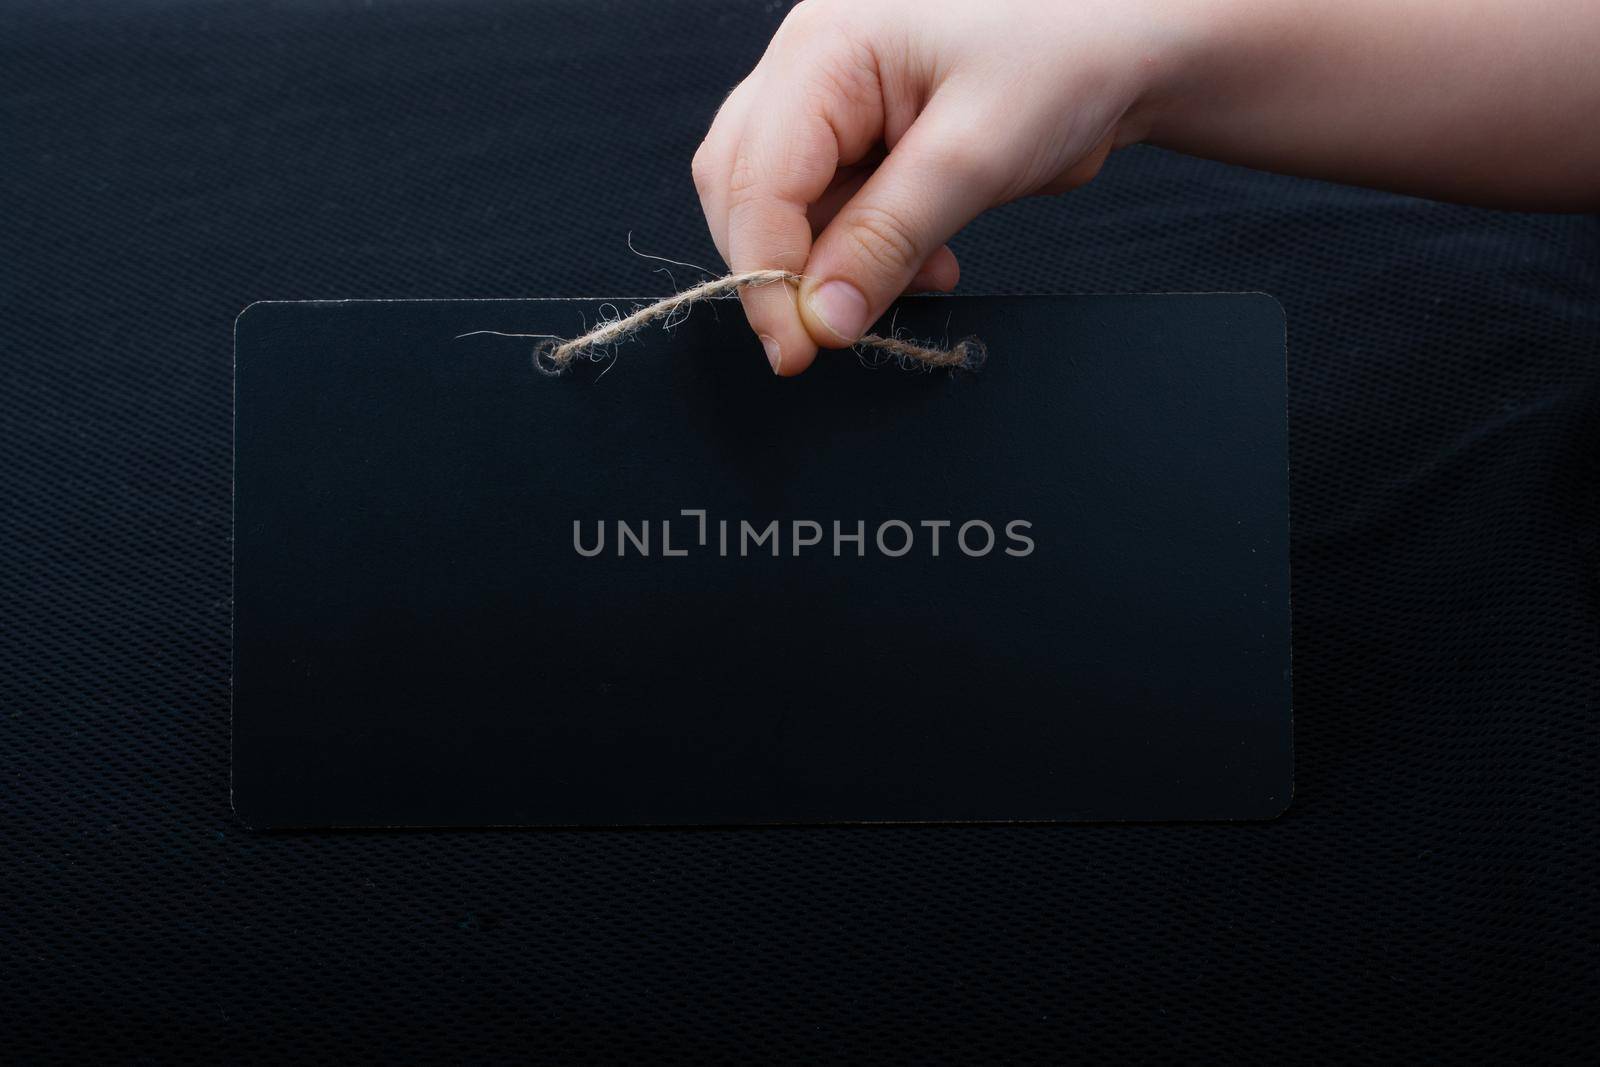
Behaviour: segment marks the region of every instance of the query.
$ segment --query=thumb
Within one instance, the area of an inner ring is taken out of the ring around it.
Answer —
[[[968,134],[972,127],[935,112],[931,104],[888,154],[878,168],[816,238],[806,264],[799,294],[802,322],[820,347],[839,348],[853,344],[906,288],[921,268],[953,234],[994,203],[1001,184],[994,164],[979,145],[985,140]]]

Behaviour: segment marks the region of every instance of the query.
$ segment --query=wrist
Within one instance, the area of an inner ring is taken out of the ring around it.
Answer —
[[[1118,128],[1117,146],[1142,142],[1157,144],[1174,139],[1181,140],[1185,121],[1185,105],[1196,97],[1195,86],[1204,84],[1206,66],[1215,64],[1218,42],[1226,38],[1225,26],[1232,22],[1230,11],[1239,5],[1228,0],[1156,0],[1143,11],[1136,49],[1135,96]]]

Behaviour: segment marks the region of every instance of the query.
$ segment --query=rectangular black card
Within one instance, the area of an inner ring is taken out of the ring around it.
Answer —
[[[1285,328],[1280,305],[1259,293],[1125,296],[917,297],[899,303],[894,326],[924,340],[980,336],[990,356],[978,373],[870,367],[851,352],[826,353],[800,378],[775,379],[735,303],[700,308],[669,332],[652,327],[605,362],[546,378],[530,365],[532,341],[463,333],[485,330],[577,335],[600,307],[598,300],[270,302],[250,306],[237,322],[233,797],[250,826],[705,824],[810,822],[1260,818],[1287,805],[1292,784]]]

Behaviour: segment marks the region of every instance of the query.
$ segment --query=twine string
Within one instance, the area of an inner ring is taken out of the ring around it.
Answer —
[[[743,272],[716,278],[604,322],[580,336],[568,339],[544,335],[500,334],[541,338],[534,348],[533,361],[536,368],[550,376],[560,375],[577,359],[599,360],[615,345],[629,339],[641,329],[657,321],[668,327],[678,323],[696,303],[732,296],[743,286],[759,286],[782,282],[799,283],[800,275],[776,269]],[[946,349],[894,336],[870,334],[862,336],[854,347],[864,357],[869,355],[907,367],[977,369],[986,356],[984,345],[975,337],[968,337]],[[499,331],[471,331],[475,334]]]

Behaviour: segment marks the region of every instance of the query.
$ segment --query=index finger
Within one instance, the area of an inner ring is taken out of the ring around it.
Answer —
[[[825,192],[839,164],[838,139],[825,116],[809,108],[771,107],[790,94],[763,92],[746,113],[746,124],[734,153],[726,187],[728,260],[733,272],[776,269],[798,274],[804,269],[813,241],[807,206]],[[760,338],[775,373],[786,376],[800,373],[814,360],[817,349],[800,316],[793,284],[744,287],[739,294],[751,326]]]

